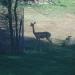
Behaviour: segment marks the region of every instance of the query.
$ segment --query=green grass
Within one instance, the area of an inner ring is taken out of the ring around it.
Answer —
[[[20,56],[5,55],[1,55],[0,58],[0,75],[75,75],[71,73],[74,73],[74,69],[73,67],[75,66],[74,64],[74,60],[73,62],[71,55],[72,57],[72,51],[70,49],[56,48],[56,50],[51,50],[50,52],[46,52],[45,54],[40,53],[36,53],[30,54],[30,53]]]
[[[30,6],[32,7],[39,12],[43,14],[47,13],[51,14],[52,13],[56,14],[55,13],[57,14],[58,12],[58,14],[66,12],[71,13],[75,13],[75,1],[73,0],[60,0],[61,3],[56,2],[56,5],[48,4],[44,4],[40,5],[36,4]],[[28,7],[27,5],[26,7]]]
[[[18,8],[20,8],[20,9],[24,7],[26,9],[28,9],[28,7],[31,7],[36,11],[43,15],[48,17],[52,17],[52,16],[56,15],[61,17],[62,16],[66,13],[70,13],[75,14],[75,0],[60,0],[60,2],[59,4],[58,2],[59,0],[57,0],[55,1],[56,5],[52,4],[41,4],[43,5],[39,4],[32,4],[34,5],[22,4],[22,6],[19,2]]]

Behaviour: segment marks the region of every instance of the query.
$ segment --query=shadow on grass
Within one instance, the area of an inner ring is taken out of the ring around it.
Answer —
[[[0,29],[0,53],[7,52],[5,51],[9,50],[10,46],[10,42],[9,35],[8,31],[4,29]]]
[[[28,49],[31,50],[36,50],[41,51],[39,50],[47,51],[48,49],[52,49],[52,43],[51,43],[47,41],[41,40],[37,40],[34,38],[25,37],[24,42],[25,40],[24,45],[24,46],[27,51]]]
[[[74,56],[75,51],[70,48],[58,46],[53,44],[48,43],[50,42],[44,41],[43,40],[37,41],[36,39],[27,37],[24,37],[24,41],[21,37],[20,40],[20,46],[22,47],[19,47],[23,49],[21,49],[23,52],[23,54],[19,55],[15,55],[1,54],[0,57],[0,74],[3,75],[74,75],[75,73],[74,69],[75,69],[74,59],[75,55]],[[9,35],[7,31],[7,30],[0,29],[0,52],[3,51],[1,52],[6,52],[8,48],[9,50],[10,48],[10,44],[8,38],[9,40]]]

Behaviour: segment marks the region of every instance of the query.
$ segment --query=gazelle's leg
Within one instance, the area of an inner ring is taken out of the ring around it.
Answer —
[[[46,39],[48,40],[51,45],[52,43],[51,39],[47,37]]]
[[[38,42],[37,46],[40,52],[41,52],[41,42],[39,37],[37,39],[36,37],[37,40],[37,44]]]
[[[45,38],[48,40],[49,44],[49,49],[52,49],[53,48],[53,44],[50,38]]]
[[[41,46],[41,41],[39,37],[39,51],[42,52],[42,46],[41,48],[42,44]]]
[[[35,39],[34,50],[36,50],[37,52],[39,45],[38,47],[39,43],[39,40],[36,36]]]

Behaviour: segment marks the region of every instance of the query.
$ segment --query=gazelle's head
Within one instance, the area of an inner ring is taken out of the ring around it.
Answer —
[[[31,22],[30,26],[32,26],[32,27],[36,24],[36,20],[35,22]]]
[[[71,38],[73,36],[69,36],[66,38]]]

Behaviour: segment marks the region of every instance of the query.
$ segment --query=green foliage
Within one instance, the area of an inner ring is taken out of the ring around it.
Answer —
[[[8,0],[0,0],[0,4],[7,7],[8,4]]]

